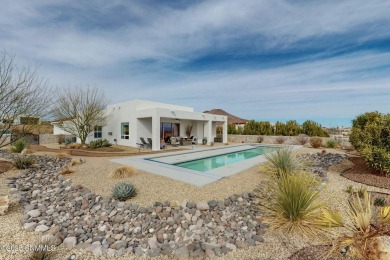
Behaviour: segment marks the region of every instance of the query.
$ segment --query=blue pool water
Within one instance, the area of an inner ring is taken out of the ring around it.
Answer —
[[[236,163],[245,160],[258,156],[262,155],[266,153],[274,151],[279,148],[273,147],[268,147],[263,146],[255,148],[237,152],[219,155],[211,157],[205,158],[174,164],[176,166],[204,172],[217,168]]]

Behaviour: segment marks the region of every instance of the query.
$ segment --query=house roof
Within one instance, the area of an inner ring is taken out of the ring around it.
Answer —
[[[211,109],[213,110],[204,111],[204,113],[220,115],[227,116],[228,118],[228,123],[231,124],[244,124],[248,122],[248,120],[240,118],[231,114],[227,112],[222,109]]]

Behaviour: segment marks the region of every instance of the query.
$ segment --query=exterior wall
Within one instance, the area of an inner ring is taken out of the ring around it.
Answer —
[[[229,134],[228,137],[228,141],[234,143],[257,143],[257,139],[260,135],[241,135]],[[298,136],[284,136],[285,140],[283,144],[294,145],[300,144],[298,140]],[[281,136],[274,136],[262,135],[264,139],[262,143],[275,144],[277,143],[275,139]],[[341,145],[344,146],[351,146],[348,139],[342,139],[341,141]],[[322,137],[324,145],[327,140],[332,139],[331,137]],[[309,138],[311,137],[308,137],[308,139],[307,143],[309,143]]]

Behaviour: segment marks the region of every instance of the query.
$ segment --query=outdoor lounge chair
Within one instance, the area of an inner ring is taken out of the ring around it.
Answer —
[[[177,139],[176,137],[171,137],[170,140],[171,145],[174,147],[178,147],[180,143]]]
[[[140,136],[141,143],[142,141],[143,148],[150,148],[151,150],[152,147],[151,142],[149,145],[142,136],[141,138]]]
[[[152,139],[151,138],[147,138],[147,140],[151,148],[152,148]]]
[[[193,137],[192,140],[192,144],[197,144],[198,140],[197,141],[197,137]]]

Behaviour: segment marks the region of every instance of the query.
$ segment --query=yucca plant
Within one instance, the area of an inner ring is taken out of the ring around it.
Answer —
[[[374,200],[374,206],[378,206],[381,207],[385,206],[386,203],[385,198],[381,197],[377,198]]]
[[[265,154],[265,158],[271,163],[278,178],[282,175],[290,174],[296,171],[300,168],[300,165],[297,160],[295,154],[292,150],[292,148],[281,148],[283,149],[279,149],[274,152],[269,154]]]
[[[348,187],[347,185],[346,191],[347,193],[352,194],[354,193],[354,189],[353,185],[349,185]]]
[[[366,187],[365,189],[362,185],[358,190],[357,193],[360,198],[364,198],[364,194],[367,193]]]
[[[136,194],[136,190],[134,186],[130,183],[124,182],[120,182],[115,185],[112,192],[112,196],[113,198],[121,201],[125,201],[130,198],[135,196]]]
[[[12,161],[14,162],[12,162],[15,167],[19,169],[26,169],[34,165],[35,161],[33,158],[29,157],[17,157],[17,158]]]
[[[317,189],[320,183],[314,176],[307,173],[293,173],[281,175],[270,183],[268,189],[268,196],[259,196],[262,201],[261,207],[266,213],[261,222],[269,224],[271,228],[289,234],[294,234],[308,236],[314,236],[322,232],[327,227],[321,223],[322,213],[321,209],[326,205],[319,199],[320,191]]]
[[[332,251],[337,251],[349,247],[355,253],[357,257],[365,259],[388,259],[389,255],[384,251],[383,251],[379,237],[386,236],[390,236],[390,206],[383,207],[378,211],[376,219],[373,215],[373,212],[371,208],[371,196],[365,191],[364,191],[362,200],[357,193],[353,201],[349,201],[349,206],[347,211],[348,221],[340,221],[341,217],[339,214],[335,214],[327,219],[328,223],[334,223],[336,218],[338,220],[338,224],[329,224],[333,226],[343,227],[347,229],[347,232],[338,238],[334,244]]]

